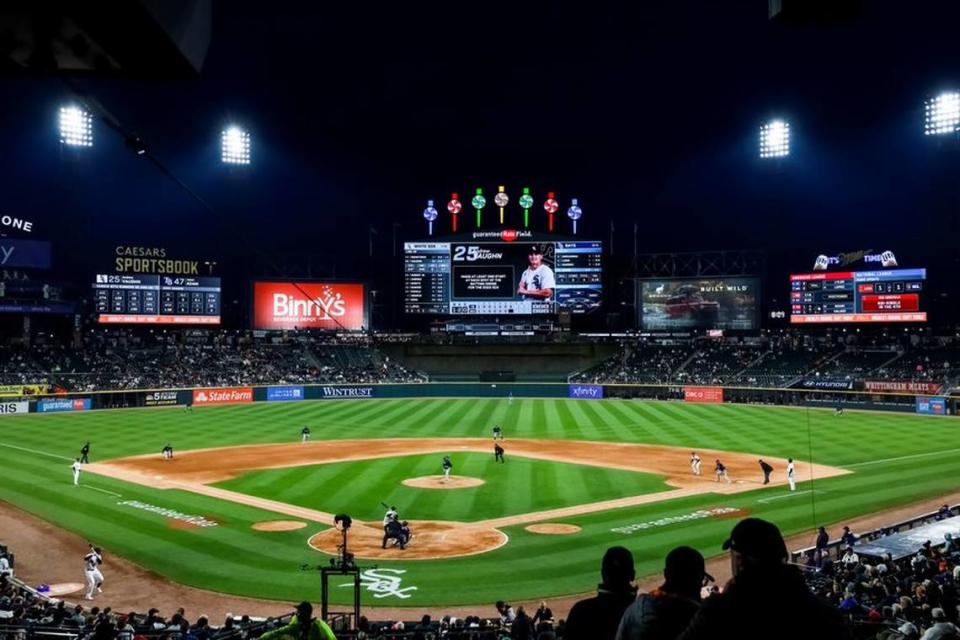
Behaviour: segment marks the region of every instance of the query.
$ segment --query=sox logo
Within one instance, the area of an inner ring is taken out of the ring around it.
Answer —
[[[362,572],[360,576],[362,587],[373,594],[373,597],[379,599],[394,596],[401,599],[407,599],[411,597],[410,592],[418,590],[416,586],[401,587],[402,581],[401,577],[407,570],[383,568],[379,569],[369,569]],[[339,585],[341,587],[353,587],[353,582]]]

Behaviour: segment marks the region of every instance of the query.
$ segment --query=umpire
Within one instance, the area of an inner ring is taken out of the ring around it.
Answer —
[[[764,459],[759,459],[759,464],[763,472],[764,476],[763,485],[769,484],[770,480],[770,476],[774,468],[763,460]]]

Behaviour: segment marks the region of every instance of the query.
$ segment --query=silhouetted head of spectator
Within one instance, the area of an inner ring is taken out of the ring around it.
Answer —
[[[705,560],[700,552],[688,546],[680,546],[670,551],[666,556],[664,572],[664,591],[679,594],[690,598],[699,600],[705,574]]]
[[[773,566],[783,564],[787,560],[788,554],[784,540],[778,528],[770,522],[756,518],[746,518],[738,523],[733,529],[729,539],[723,543],[723,549],[731,551],[731,569],[734,577],[745,568],[757,566]]]
[[[603,557],[601,569],[602,582],[605,586],[617,589],[628,587],[635,577],[634,560],[631,551],[619,545],[608,549]]]

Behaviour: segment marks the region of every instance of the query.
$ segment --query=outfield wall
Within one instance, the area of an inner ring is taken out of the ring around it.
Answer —
[[[28,413],[70,412],[106,409],[194,405],[198,407],[259,402],[292,402],[301,401],[406,398],[565,398],[586,400],[629,399],[672,401],[706,404],[732,403],[860,409],[938,415],[956,415],[960,398],[885,392],[706,386],[548,383],[452,383],[361,384],[281,385],[268,386],[92,392],[47,395],[0,403],[0,416]]]

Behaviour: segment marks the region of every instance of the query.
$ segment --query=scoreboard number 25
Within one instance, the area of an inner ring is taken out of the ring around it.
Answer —
[[[477,261],[479,257],[479,247],[475,246],[466,246],[460,245],[455,247],[453,261]]]

